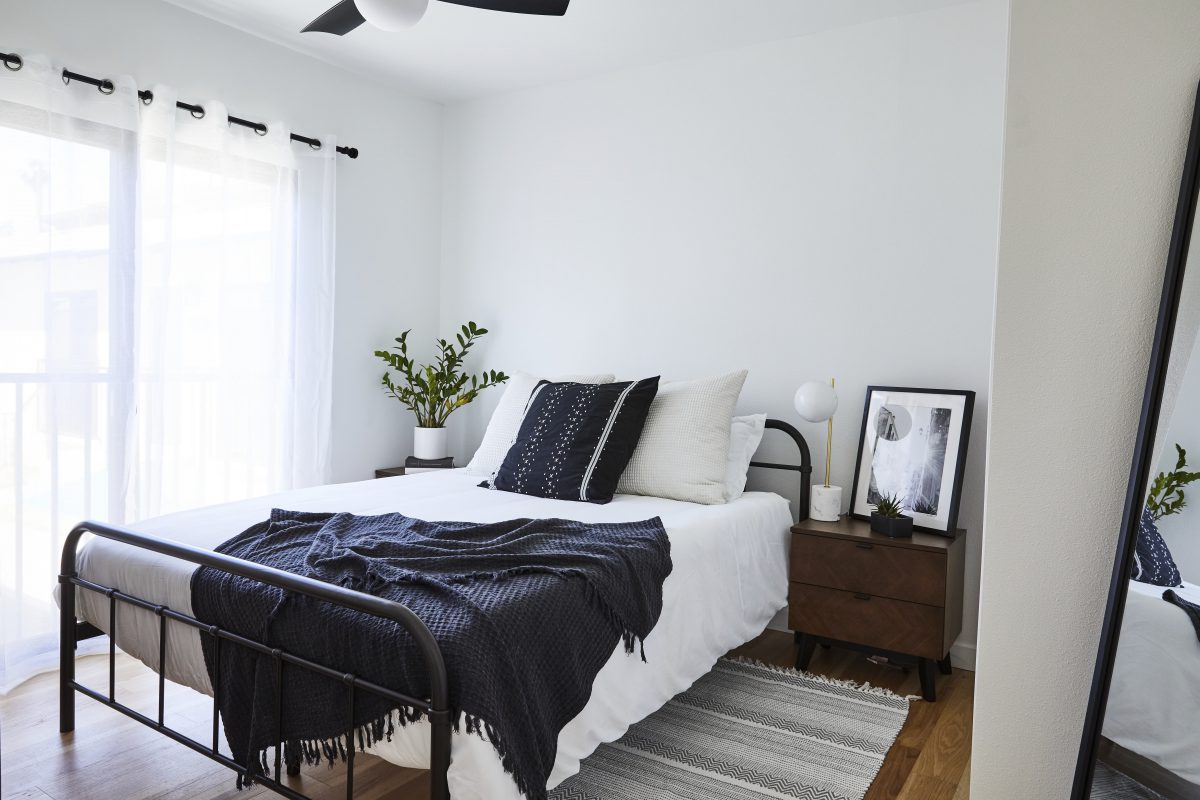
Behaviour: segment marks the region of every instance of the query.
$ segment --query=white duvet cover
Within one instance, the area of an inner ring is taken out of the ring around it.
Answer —
[[[1130,582],[1102,734],[1125,748],[1148,758],[1192,783],[1200,784],[1200,642],[1185,611],[1161,599],[1165,588],[1134,581]],[[1200,604],[1200,586],[1185,583],[1185,588],[1175,590],[1185,600]]]
[[[652,713],[707,672],[721,655],[759,634],[777,611],[786,604],[788,530],[792,521],[787,501],[775,494],[748,493],[728,505],[707,506],[648,497],[620,496],[606,506],[543,499],[476,488],[480,478],[455,470],[348,484],[326,486],[170,515],[132,526],[153,535],[211,549],[268,516],[270,508],[367,515],[397,512],[427,520],[489,522],[518,518],[564,518],[590,522],[634,521],[660,516],[670,538],[673,569],[664,586],[664,611],[645,644],[646,663],[618,648],[594,681],[590,702],[560,733],[551,787],[577,772],[581,761],[603,743],[618,739],[630,725]],[[190,581],[195,565],[94,537],[79,551],[80,576],[191,615]],[[448,783],[454,800],[514,800],[520,796],[489,743],[475,736],[455,735]],[[167,678],[212,694],[197,630],[173,623],[168,634]],[[154,667],[158,662],[158,620],[152,613],[120,604],[116,639],[120,648]],[[420,768],[428,767],[429,724],[420,723],[398,731],[392,741],[379,743],[370,751],[395,764]],[[108,601],[92,592],[80,591],[78,614],[104,630],[108,629]]]

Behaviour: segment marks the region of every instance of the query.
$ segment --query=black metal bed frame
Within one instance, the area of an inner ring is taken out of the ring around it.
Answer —
[[[789,436],[798,447],[801,457],[801,465],[794,465],[751,461],[750,467],[791,471],[801,472],[801,485],[798,506],[798,521],[802,522],[808,518],[809,514],[812,466],[810,451],[806,441],[800,432],[793,426],[783,421],[772,419],[767,419],[765,425],[767,430],[778,430]]]
[[[67,733],[75,729],[75,693],[82,694],[131,718],[242,775],[245,769],[219,750],[221,683],[219,651],[224,641],[273,657],[277,676],[276,710],[279,721],[283,719],[282,692],[284,666],[304,669],[344,683],[347,687],[346,798],[353,800],[355,746],[352,738],[356,691],[364,691],[423,711],[431,722],[430,800],[449,800],[447,773],[450,763],[452,729],[446,668],[438,643],[422,620],[402,604],[258,564],[102,523],[87,521],[75,526],[64,543],[60,569],[60,644],[59,705],[60,732]],[[79,577],[76,566],[77,545],[85,533],[225,572],[395,622],[413,636],[426,667],[430,684],[429,699],[412,697],[203,622],[188,615]],[[212,741],[204,744],[165,725],[165,684],[168,621],[184,624],[214,638],[217,649],[217,672],[213,681]],[[149,717],[117,701],[115,672],[118,602],[153,612],[159,619],[157,718]],[[109,598],[109,682],[107,694],[83,685],[75,680],[75,650],[79,641],[102,635],[104,631],[76,618],[76,586]],[[807,519],[812,467],[808,445],[797,429],[783,421],[767,420],[766,428],[784,432],[797,444],[801,455],[801,465],[751,462],[752,467],[801,472],[799,520]],[[300,761],[286,761],[283,746],[276,746],[273,773],[254,776],[256,782],[291,800],[312,800],[283,782],[284,770],[288,776],[299,775]]]

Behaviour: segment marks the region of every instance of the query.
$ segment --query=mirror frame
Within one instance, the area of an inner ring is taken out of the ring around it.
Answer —
[[[1126,601],[1140,518],[1148,483],[1178,313],[1186,264],[1197,208],[1200,185],[1200,91],[1198,87],[1179,193],[1144,395],[1112,576],[1076,768],[1072,800],[1089,800],[1119,637]]]

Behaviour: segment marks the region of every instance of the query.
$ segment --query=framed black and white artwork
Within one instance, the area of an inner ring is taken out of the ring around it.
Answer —
[[[867,392],[852,492],[851,515],[868,520],[874,506],[882,496],[897,496],[912,519],[917,530],[952,535],[956,528],[975,393],[970,391],[869,386]]]

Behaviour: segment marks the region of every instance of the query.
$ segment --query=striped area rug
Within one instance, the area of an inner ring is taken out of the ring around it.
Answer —
[[[1092,788],[1090,796],[1091,800],[1166,800],[1162,796],[1122,773],[1110,767],[1102,761],[1097,761],[1094,776]]]
[[[601,747],[583,763],[581,771],[549,794],[552,800],[862,800],[908,716],[909,701],[889,691],[844,683],[805,673],[740,660],[722,659],[715,668],[659,711],[632,727],[619,741]]]

